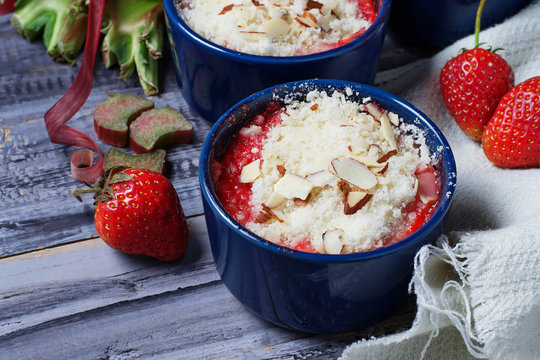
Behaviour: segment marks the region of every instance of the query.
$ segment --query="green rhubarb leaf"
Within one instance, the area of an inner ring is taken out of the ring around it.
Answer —
[[[161,57],[161,52],[163,44],[163,6],[161,0],[107,0],[102,32],[106,34],[103,40],[102,49],[105,66],[110,67],[118,63],[120,67],[120,78],[125,79],[129,77],[136,68],[140,83],[146,95],[153,95],[158,93],[158,66],[157,59]]]
[[[30,0],[18,0],[15,5],[16,10],[11,18],[11,22],[15,29],[27,39],[31,41],[36,39],[42,34],[44,43],[51,58],[57,61],[71,63],[73,66],[76,62],[76,58],[82,47],[86,36],[87,12],[88,9],[85,0],[42,0],[38,1]]]

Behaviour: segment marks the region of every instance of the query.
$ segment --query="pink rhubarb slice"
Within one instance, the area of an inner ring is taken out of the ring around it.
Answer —
[[[153,152],[137,155],[133,155],[126,153],[115,147],[111,147],[105,157],[105,169],[107,170],[116,166],[122,166],[140,169],[146,169],[161,173],[163,174],[165,162],[166,152],[164,149],[159,149]]]
[[[178,111],[167,106],[163,108],[149,110],[145,112],[130,124],[130,135],[129,146],[137,154],[149,152],[168,145],[187,143],[191,141],[193,130],[192,124],[187,120]]]
[[[127,146],[129,141],[128,130],[130,123],[142,113],[154,107],[153,101],[135,95],[123,94],[109,94],[110,96],[107,100],[97,105],[94,114],[94,128],[99,138],[104,142],[111,145],[120,146]]]

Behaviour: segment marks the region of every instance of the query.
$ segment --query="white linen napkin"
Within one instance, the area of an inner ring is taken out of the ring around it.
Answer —
[[[420,109],[438,125],[448,140],[455,155],[457,166],[457,188],[447,227],[436,246],[424,246],[417,255],[411,289],[417,296],[418,311],[411,330],[378,339],[363,340],[349,346],[342,354],[340,360],[375,359],[468,359],[477,358],[500,359],[540,359],[540,169],[503,169],[495,166],[487,160],[479,144],[469,139],[459,128],[449,114],[442,99],[439,84],[440,70],[447,61],[458,53],[460,49],[475,46],[472,34],[431,57],[377,75],[376,85],[404,98]],[[520,12],[503,23],[480,32],[480,41],[505,50],[499,52],[513,68],[517,84],[531,77],[540,75],[540,0],[536,0]]]

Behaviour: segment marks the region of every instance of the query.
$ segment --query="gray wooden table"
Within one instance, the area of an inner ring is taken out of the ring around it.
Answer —
[[[90,198],[82,205],[71,196],[71,190],[81,186],[70,177],[69,159],[75,148],[54,144],[49,141],[43,121],[44,112],[61,97],[76,75],[77,68],[52,62],[46,54],[42,42],[27,43],[9,25],[9,16],[0,17],[0,359],[117,359],[140,358],[209,359],[303,359],[308,358],[331,359],[338,357],[347,345],[358,339],[395,332],[409,326],[415,314],[414,299],[383,322],[358,331],[344,334],[316,335],[291,331],[274,326],[256,317],[234,299],[219,279],[210,253],[197,178],[198,158],[202,142],[211,125],[188,108],[177,87],[168,58],[161,62],[161,95],[155,98],[156,107],[169,105],[180,110],[195,125],[193,143],[169,149],[166,173],[178,192],[191,229],[190,245],[185,257],[177,263],[163,263],[140,256],[129,256],[108,248],[96,234],[93,223],[93,206]],[[118,69],[107,70],[98,58],[93,90],[87,102],[69,124],[95,138],[92,116],[94,107],[107,97],[106,91],[142,94],[135,76],[127,81],[117,80]],[[400,46],[387,37],[379,69],[393,68],[423,56],[421,51]],[[98,141],[104,154],[109,147]]]

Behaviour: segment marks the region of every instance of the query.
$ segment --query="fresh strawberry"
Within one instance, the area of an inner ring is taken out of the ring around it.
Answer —
[[[163,175],[149,170],[137,169],[114,168],[107,173],[106,180],[100,181],[90,190],[75,190],[74,195],[80,200],[79,193],[90,192],[95,192],[96,205],[94,220],[96,229],[100,237],[109,245],[115,249],[130,254],[138,254],[145,255],[166,261],[175,261],[181,258],[185,252],[187,247],[189,232],[188,226],[177,194],[172,184]]]
[[[487,125],[482,138],[482,144],[484,152],[488,159],[499,166],[509,168],[532,167],[540,167],[540,75],[520,83],[503,96],[497,107],[494,115]]]
[[[459,126],[469,137],[475,140],[481,140],[483,131],[487,123],[492,116],[500,99],[514,84],[514,74],[509,64],[500,56],[494,52],[479,47],[480,16],[485,0],[479,4],[476,23],[475,49],[466,50],[456,57],[447,62],[440,73],[440,85],[443,98],[448,110]]]

